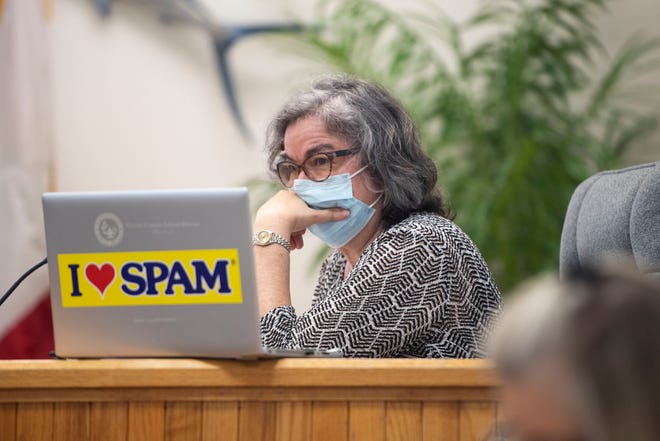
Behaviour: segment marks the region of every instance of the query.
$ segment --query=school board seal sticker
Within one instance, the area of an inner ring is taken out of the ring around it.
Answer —
[[[124,227],[122,222],[118,216],[113,213],[101,213],[96,219],[94,226],[94,233],[99,243],[108,247],[113,247],[117,245],[122,241],[124,233]]]

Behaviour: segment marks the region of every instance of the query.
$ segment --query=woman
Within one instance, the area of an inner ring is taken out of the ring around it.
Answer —
[[[467,236],[446,217],[447,213],[436,187],[436,168],[422,150],[413,123],[400,104],[378,85],[347,77],[333,77],[322,80],[284,105],[270,125],[267,142],[269,164],[274,173],[288,189],[279,192],[259,209],[255,221],[255,253],[263,342],[266,347],[284,349],[341,350],[346,357],[480,357],[479,337],[486,331],[488,322],[499,310],[500,294],[479,252]],[[303,235],[307,229],[335,249],[323,264],[310,311],[298,316],[291,305],[289,286],[289,251],[303,248]]]
[[[627,275],[590,273],[561,284],[552,278],[537,282],[512,303],[501,319],[500,327],[493,335],[493,356],[503,381],[501,404],[502,420],[513,439],[535,441],[648,441],[660,439],[660,288],[647,281]]]

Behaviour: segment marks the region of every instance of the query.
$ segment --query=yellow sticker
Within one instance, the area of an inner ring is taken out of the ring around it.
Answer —
[[[242,303],[242,295],[238,249],[218,249],[216,250],[192,250],[67,254],[58,254],[58,268],[60,279],[62,304],[64,308],[77,307],[167,305],[234,303]]]

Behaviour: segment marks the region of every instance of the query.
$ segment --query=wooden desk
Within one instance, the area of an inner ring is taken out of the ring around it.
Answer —
[[[286,359],[275,361],[246,362],[173,359],[141,360],[0,361],[0,440],[60,440],[199,441],[343,440],[470,441],[483,439],[496,419],[494,392],[497,382],[489,363],[481,360],[430,360]]]

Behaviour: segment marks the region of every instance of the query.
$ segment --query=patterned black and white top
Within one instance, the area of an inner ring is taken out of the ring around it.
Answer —
[[[337,250],[323,263],[311,308],[298,317],[292,306],[281,306],[267,313],[261,320],[262,341],[266,348],[327,350],[340,348],[346,357],[406,357],[471,358],[483,356],[483,348],[480,343],[487,332],[489,323],[500,311],[501,296],[481,255],[468,236],[452,222],[438,215],[418,212],[381,233],[365,250],[348,276],[344,279],[345,259]]]

